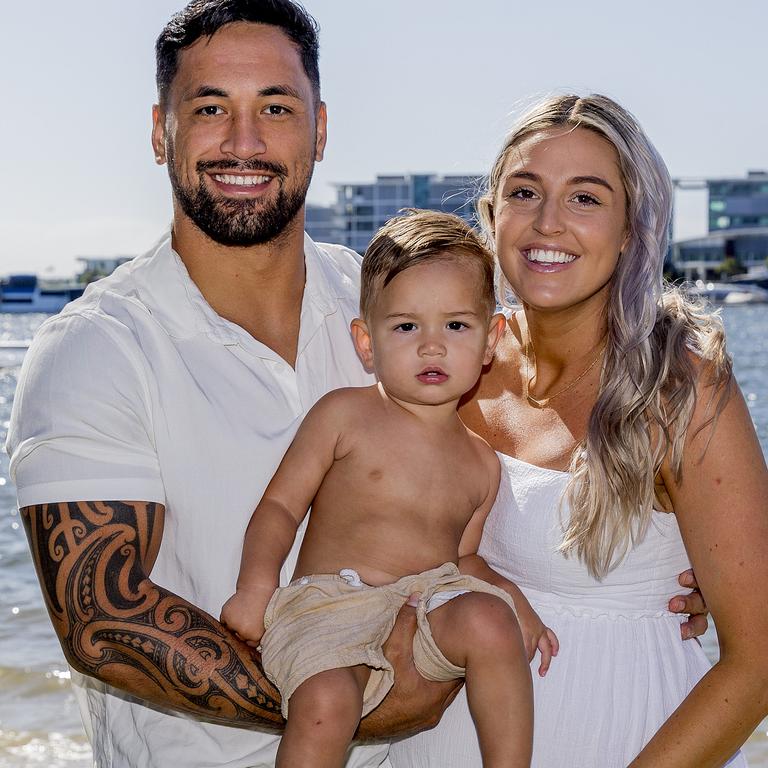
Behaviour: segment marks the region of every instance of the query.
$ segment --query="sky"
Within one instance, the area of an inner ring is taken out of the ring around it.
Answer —
[[[765,31],[768,26],[768,4],[761,0],[645,0],[540,1],[487,0],[306,0],[305,5],[321,24],[321,83],[329,114],[329,140],[325,160],[317,166],[308,201],[326,205],[334,200],[333,182],[370,181],[378,174],[427,172],[485,174],[517,112],[553,92],[605,92],[636,114],[676,178],[742,176],[750,169],[768,169],[768,101],[765,97]],[[146,251],[167,227],[172,213],[166,170],[154,164],[149,139],[154,87],[154,40],[169,17],[183,6],[183,0],[36,0],[3,0],[3,39],[0,60],[6,105],[0,120],[0,138],[5,149],[0,190],[0,275],[27,270],[49,276],[74,274],[78,256],[134,255]],[[675,236],[694,236],[706,232],[706,194],[688,191],[677,196]]]

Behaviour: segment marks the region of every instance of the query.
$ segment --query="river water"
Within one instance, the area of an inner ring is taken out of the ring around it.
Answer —
[[[0,692],[0,768],[43,766],[47,768],[85,768],[92,765],[90,751],[69,684],[69,673],[46,613],[28,552],[25,536],[16,506],[15,490],[8,477],[8,458],[0,451]],[[768,305],[726,307],[723,314],[737,378],[747,400],[764,452],[768,454]],[[23,351],[0,349],[0,446],[4,443],[9,416]],[[0,315],[0,341],[29,339],[45,317],[41,315]],[[767,720],[755,731],[745,748],[752,768],[768,768],[768,724]],[[704,646],[712,661],[718,657],[714,631],[710,630],[704,639]]]

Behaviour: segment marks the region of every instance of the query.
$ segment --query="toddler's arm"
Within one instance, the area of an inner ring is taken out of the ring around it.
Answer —
[[[489,481],[489,491],[484,501],[476,510],[465,529],[460,542],[458,567],[461,572],[479,578],[504,590],[511,596],[515,607],[529,661],[533,658],[537,649],[542,653],[539,671],[540,676],[546,675],[552,659],[559,652],[559,643],[555,634],[550,628],[546,627],[518,587],[489,567],[482,557],[477,554],[485,522],[496,497],[500,479],[500,467],[497,455],[489,447],[486,455]]]
[[[541,677],[546,675],[553,657],[558,655],[559,642],[553,630],[545,626],[517,585],[503,577],[495,571],[476,553],[461,556],[458,565],[460,571],[492,584],[507,592],[513,600],[529,661],[533,659],[537,649],[542,654],[538,672]]]
[[[246,531],[236,592],[223,606],[220,621],[252,646],[256,646],[264,631],[264,614],[268,603],[279,583],[280,568],[294,541],[297,529],[307,512],[327,472],[334,460],[335,451],[340,434],[340,411],[344,401],[343,391],[327,394],[309,411],[253,514]]]

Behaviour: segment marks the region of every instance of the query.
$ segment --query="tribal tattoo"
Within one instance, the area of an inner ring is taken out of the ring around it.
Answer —
[[[146,578],[159,548],[165,508],[156,503],[107,501],[45,504],[20,509],[48,611],[69,662],[74,668],[152,702],[232,725],[253,725],[282,728],[279,695],[264,675],[259,656],[208,614]]]

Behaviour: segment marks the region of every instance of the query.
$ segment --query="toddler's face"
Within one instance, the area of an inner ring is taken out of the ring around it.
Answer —
[[[483,365],[490,362],[497,339],[498,316],[491,317],[481,294],[481,267],[465,260],[438,259],[413,266],[398,274],[380,293],[374,303],[367,326],[370,333],[373,369],[390,397],[414,404],[435,405],[457,400],[477,382]]]

